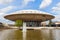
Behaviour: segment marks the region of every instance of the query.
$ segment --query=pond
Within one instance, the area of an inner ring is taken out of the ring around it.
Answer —
[[[35,30],[27,30],[26,35],[26,39],[24,40],[60,40],[60,29],[37,29]],[[23,34],[22,30],[14,29],[8,29],[4,30],[1,30],[0,33],[0,40],[23,40]]]

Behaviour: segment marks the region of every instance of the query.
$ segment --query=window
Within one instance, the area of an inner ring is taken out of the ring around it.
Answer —
[[[39,27],[40,26],[40,22],[34,21],[28,21],[30,22],[26,22],[27,27]]]

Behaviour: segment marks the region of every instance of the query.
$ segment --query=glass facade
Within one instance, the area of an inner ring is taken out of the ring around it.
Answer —
[[[36,21],[28,21],[27,23],[26,21],[26,26],[29,27],[39,27],[40,26],[40,22]]]

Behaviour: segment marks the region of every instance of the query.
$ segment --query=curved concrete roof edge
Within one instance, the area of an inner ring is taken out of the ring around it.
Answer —
[[[44,14],[53,15],[51,14],[50,13],[37,10],[21,10],[17,11],[9,14],[17,14],[21,13],[19,14],[26,13],[30,13],[28,14],[32,13],[33,15],[33,13],[38,14],[36,13],[40,14]]]

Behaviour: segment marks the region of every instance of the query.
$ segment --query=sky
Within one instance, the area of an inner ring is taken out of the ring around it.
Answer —
[[[0,0],[0,22],[5,23],[15,23],[11,21],[4,18],[5,15],[18,11],[23,10],[29,10],[27,9],[33,10],[37,10],[47,12],[53,15],[54,17],[55,15],[55,19],[52,20],[55,21],[59,21],[60,23],[60,0]]]

